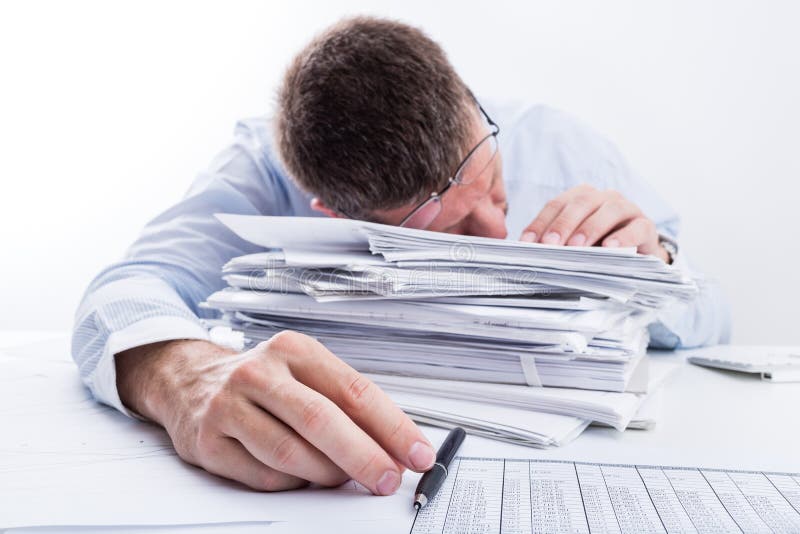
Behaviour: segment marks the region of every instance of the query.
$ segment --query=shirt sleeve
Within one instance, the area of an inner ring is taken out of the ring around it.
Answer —
[[[660,234],[678,243],[678,253],[673,262],[676,268],[680,269],[696,281],[699,291],[695,299],[689,302],[677,302],[660,311],[655,322],[650,327],[651,347],[669,349],[696,347],[729,342],[731,326],[728,304],[718,281],[697,270],[680,247],[681,220],[678,215],[649,184],[631,169],[615,145],[580,122],[565,115],[565,120],[571,125],[561,128],[562,154],[566,154],[573,163],[567,167],[576,170],[572,175],[573,183],[568,183],[567,188],[586,181],[599,189],[615,189],[637,205],[656,225]]]
[[[697,296],[692,301],[674,303],[659,312],[656,322],[652,323],[649,328],[652,348],[671,349],[697,347],[730,342],[731,322],[728,304],[723,291],[717,281],[692,268],[685,255],[679,248],[677,257],[673,259],[673,264],[695,280],[699,290]]]
[[[208,335],[200,319],[213,313],[199,308],[199,304],[212,292],[224,286],[220,274],[220,267],[232,257],[257,251],[256,247],[238,238],[214,217],[214,213],[260,214],[281,215],[291,214],[296,199],[290,198],[288,182],[270,151],[249,127],[239,124],[235,142],[218,157],[206,172],[200,174],[184,198],[149,223],[121,261],[105,269],[91,282],[76,312],[71,349],[82,379],[97,400],[114,407],[128,415],[135,416],[121,403],[117,389],[114,357],[119,352],[154,342],[177,339],[207,339]]]

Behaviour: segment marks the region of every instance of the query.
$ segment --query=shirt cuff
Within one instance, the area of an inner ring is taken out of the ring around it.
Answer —
[[[139,419],[144,418],[125,407],[120,398],[117,387],[115,359],[116,354],[129,349],[157,342],[181,339],[209,340],[208,331],[198,323],[181,317],[165,316],[163,317],[153,317],[136,322],[121,330],[111,333],[105,345],[104,351],[98,363],[91,381],[91,388],[97,400],[114,407],[126,415]]]

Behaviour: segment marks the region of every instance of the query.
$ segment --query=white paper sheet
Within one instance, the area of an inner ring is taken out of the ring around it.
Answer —
[[[193,524],[215,522],[304,520],[312,509],[322,517],[358,517],[366,521],[390,518],[410,524],[413,514],[410,505],[417,476],[407,473],[400,491],[392,497],[375,497],[362,487],[350,482],[337,489],[311,489],[295,492],[259,493],[233,482],[224,480],[183,462],[177,457],[166,433],[161,429],[126,417],[112,409],[97,404],[80,382],[74,363],[67,361],[46,361],[0,357],[0,423],[4,429],[0,455],[0,528],[53,525],[152,525]]]

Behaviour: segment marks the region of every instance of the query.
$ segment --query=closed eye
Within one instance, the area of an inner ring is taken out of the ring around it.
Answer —
[[[495,165],[493,169],[492,178],[489,183],[487,188],[484,193],[477,197],[477,202],[490,195],[495,186],[499,174]],[[454,233],[454,230],[468,217],[472,210],[471,209],[454,223],[442,229],[441,231],[447,233]],[[508,212],[508,206],[507,202],[504,206],[504,213]]]

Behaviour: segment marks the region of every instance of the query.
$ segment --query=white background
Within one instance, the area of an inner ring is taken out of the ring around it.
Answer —
[[[800,6],[794,2],[661,2],[588,1],[439,3],[428,1],[387,2],[78,2],[4,1],[0,6],[0,298],[0,328],[68,328],[83,288],[103,266],[120,257],[145,222],[179,198],[193,178],[230,139],[235,119],[269,112],[277,83],[288,60],[314,33],[347,13],[385,14],[420,26],[444,46],[457,69],[476,92],[489,97],[548,103],[574,113],[614,140],[633,164],[684,217],[682,245],[703,270],[722,280],[734,310],[734,341],[752,343],[800,343],[794,304],[800,301],[797,205],[800,175]]]

